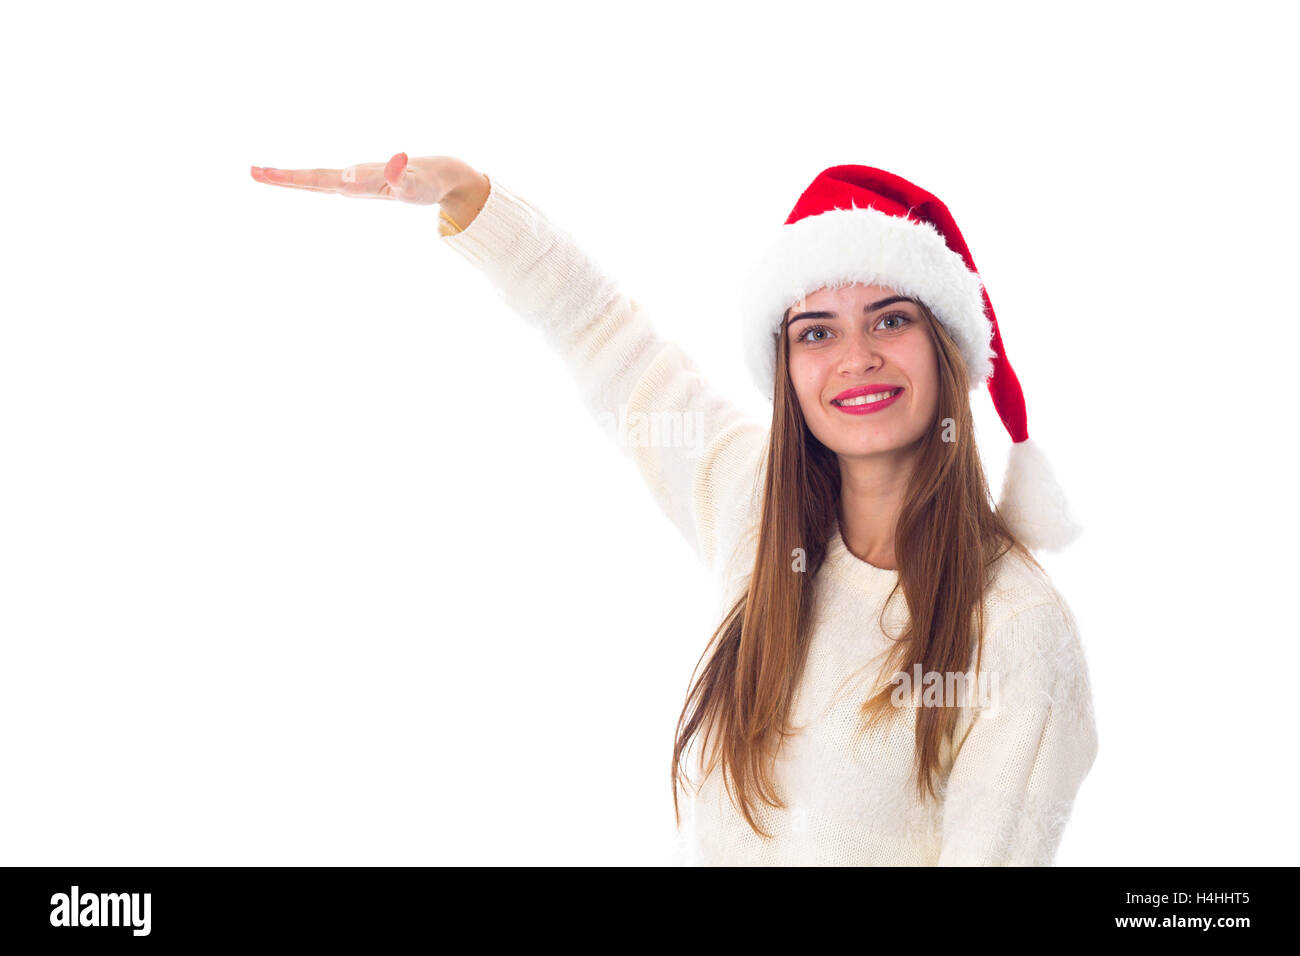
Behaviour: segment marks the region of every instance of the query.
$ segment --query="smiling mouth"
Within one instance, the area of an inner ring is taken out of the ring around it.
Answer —
[[[877,402],[887,400],[901,393],[902,388],[898,388],[887,392],[879,392],[867,395],[862,395],[843,400],[836,400],[832,399],[831,403],[838,406],[845,406],[849,407],[873,404]]]

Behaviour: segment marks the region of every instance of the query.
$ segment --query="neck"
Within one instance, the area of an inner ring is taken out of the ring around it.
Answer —
[[[915,464],[917,449],[913,448],[863,457],[839,456],[841,490],[839,508],[840,531],[846,546],[857,557],[879,568],[897,570],[894,548],[894,532]]]

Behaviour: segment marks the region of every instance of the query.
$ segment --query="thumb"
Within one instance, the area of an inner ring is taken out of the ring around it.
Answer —
[[[436,203],[439,198],[426,176],[421,176],[419,170],[410,164],[406,153],[402,152],[393,156],[385,166],[384,177],[393,198],[409,203],[425,205]]]
[[[408,157],[404,152],[399,152],[392,157],[385,166],[384,173],[385,180],[391,189],[396,190],[400,189],[402,179],[407,169]]]

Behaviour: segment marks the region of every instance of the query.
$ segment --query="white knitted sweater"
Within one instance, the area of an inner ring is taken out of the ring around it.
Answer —
[[[1050,865],[1079,788],[1094,762],[1098,744],[1086,659],[1072,614],[1045,574],[1021,559],[1004,558],[985,597],[985,644],[980,669],[987,692],[962,706],[953,745],[944,749],[940,801],[919,801],[914,786],[915,708],[904,706],[890,722],[865,735],[857,731],[857,707],[874,685],[888,640],[879,625],[881,606],[899,576],[853,556],[836,530],[816,581],[811,646],[792,717],[801,732],[782,746],[775,771],[783,810],[756,801],[757,819],[772,838],[758,836],[732,806],[717,768],[694,795],[688,787],[674,862],[716,865]],[[513,310],[537,327],[566,360],[588,407],[612,440],[633,459],[655,498],[717,580],[725,609],[747,583],[752,567],[767,430],[713,391],[681,348],[659,336],[639,303],[625,296],[560,226],[493,177],[485,206],[465,230],[441,239],[479,268]],[[901,594],[885,610],[886,631],[896,636],[907,618]],[[689,770],[696,785],[702,776],[697,745]],[[686,424],[670,434],[671,420]]]

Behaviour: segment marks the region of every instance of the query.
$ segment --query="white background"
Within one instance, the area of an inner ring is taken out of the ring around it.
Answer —
[[[1042,559],[1079,617],[1093,678],[1101,745],[1057,857],[1058,864],[1293,864],[1295,618],[1296,272],[1293,36],[1281,5],[1093,4],[1067,12],[1039,4],[381,4],[215,4],[202,13],[175,4],[25,5],[7,11],[0,49],[5,92],[3,325],[0,362],[0,863],[36,865],[249,864],[655,864],[669,860],[671,739],[692,668],[715,624],[711,581],[626,460],[587,416],[561,362],[436,235],[436,209],[283,190],[253,182],[248,166],[340,167],[393,155],[455,155],[509,184],[573,234],[726,394],[766,423],[769,406],[744,373],[736,324],[741,277],[817,171],[843,162],[885,167],[937,193],[954,213],[986,282],[1039,440],[1088,530],[1071,551]],[[1008,440],[983,389],[973,395],[990,481],[998,487]]]

